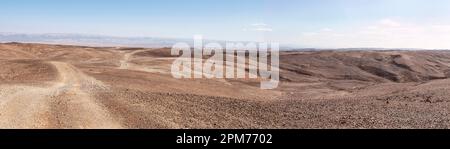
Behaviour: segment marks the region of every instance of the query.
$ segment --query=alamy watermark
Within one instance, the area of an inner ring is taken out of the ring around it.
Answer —
[[[194,45],[193,49],[188,43],[178,43],[173,46],[170,53],[175,56],[179,56],[173,63],[171,69],[172,76],[179,79],[183,78],[192,79],[206,78],[211,79],[257,79],[261,81],[260,89],[274,89],[278,87],[279,81],[279,43],[258,43],[252,42],[244,44],[245,43],[225,43],[225,47],[218,43],[203,43],[202,36],[194,36]]]

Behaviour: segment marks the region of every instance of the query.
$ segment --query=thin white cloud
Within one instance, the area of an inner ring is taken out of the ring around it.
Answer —
[[[349,26],[345,28],[334,29],[331,31],[326,31],[326,29],[322,29],[316,32],[306,32],[302,34],[299,40],[300,44],[316,47],[342,48],[353,47],[368,47],[391,48],[416,48],[439,49],[450,49],[450,24],[422,24],[403,22],[391,19],[383,19],[366,26]]]
[[[253,23],[255,24],[251,24],[251,26],[269,26],[267,24],[263,23]]]
[[[272,28],[266,27],[260,27],[259,28],[255,28],[252,30],[256,31],[267,32],[271,32],[274,30]]]

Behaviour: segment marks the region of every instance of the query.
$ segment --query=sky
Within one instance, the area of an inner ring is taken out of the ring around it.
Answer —
[[[306,0],[63,0],[2,0],[0,6],[0,32],[15,33],[70,33],[127,37],[152,37],[191,38],[195,35],[201,35],[205,38],[210,39],[240,41],[253,41],[276,42],[301,46],[307,48],[416,48],[439,49],[450,49],[450,1],[446,0]]]

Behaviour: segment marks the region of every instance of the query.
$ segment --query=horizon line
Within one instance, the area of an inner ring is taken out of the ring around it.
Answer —
[[[427,50],[433,50],[437,51],[442,50],[450,50],[450,49],[446,48],[404,48],[398,47],[394,48],[378,47],[336,47],[332,48],[324,47],[310,47],[302,46],[298,44],[288,43],[279,43],[285,48],[291,50],[309,50],[307,49],[314,50],[365,50],[363,49],[370,50],[404,50],[408,51]],[[120,36],[100,34],[70,33],[29,33],[7,32],[0,32],[0,35],[33,35],[37,36],[41,35],[56,35],[54,36],[61,35],[76,36],[93,37],[97,37],[127,39],[137,39],[142,38],[140,39],[149,38],[159,39],[178,40],[193,40],[192,38],[182,37],[167,37],[145,36]],[[104,45],[105,46],[99,45],[95,45],[71,43],[67,43],[47,42],[33,41],[29,42],[15,41],[3,41],[2,42],[0,38],[0,43],[13,43],[36,44],[51,44],[56,45],[79,46],[83,46],[106,47],[114,47],[116,46]],[[230,42],[261,43],[257,41],[235,41],[231,40],[211,39],[202,39],[207,41],[226,42]],[[148,48],[146,47],[125,45],[121,46],[118,47]],[[168,46],[160,46],[163,47],[170,47]]]

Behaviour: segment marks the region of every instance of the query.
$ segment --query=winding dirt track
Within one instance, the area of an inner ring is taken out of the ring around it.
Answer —
[[[120,61],[120,69],[129,69],[130,65],[133,65],[129,63],[129,62],[134,54],[141,52],[147,51],[145,50],[137,50],[129,53],[126,53],[124,54],[122,59]]]
[[[119,69],[123,69],[130,70],[140,71],[152,73],[160,73],[164,74],[168,73],[168,72],[158,69],[151,68],[150,66],[143,66],[136,64],[132,63],[131,61],[134,55],[141,52],[151,51],[152,49],[148,50],[138,50],[131,52],[123,54],[123,58],[120,60],[120,64]]]
[[[101,105],[96,103],[95,99],[91,97],[90,92],[97,90],[107,89],[107,87],[101,82],[84,74],[71,65],[63,62],[49,62],[54,65],[58,71],[59,75],[58,81],[51,83],[47,86],[38,87],[36,86],[23,86],[19,85],[9,86],[0,86],[0,128],[121,128],[120,124],[114,120],[108,112]]]

